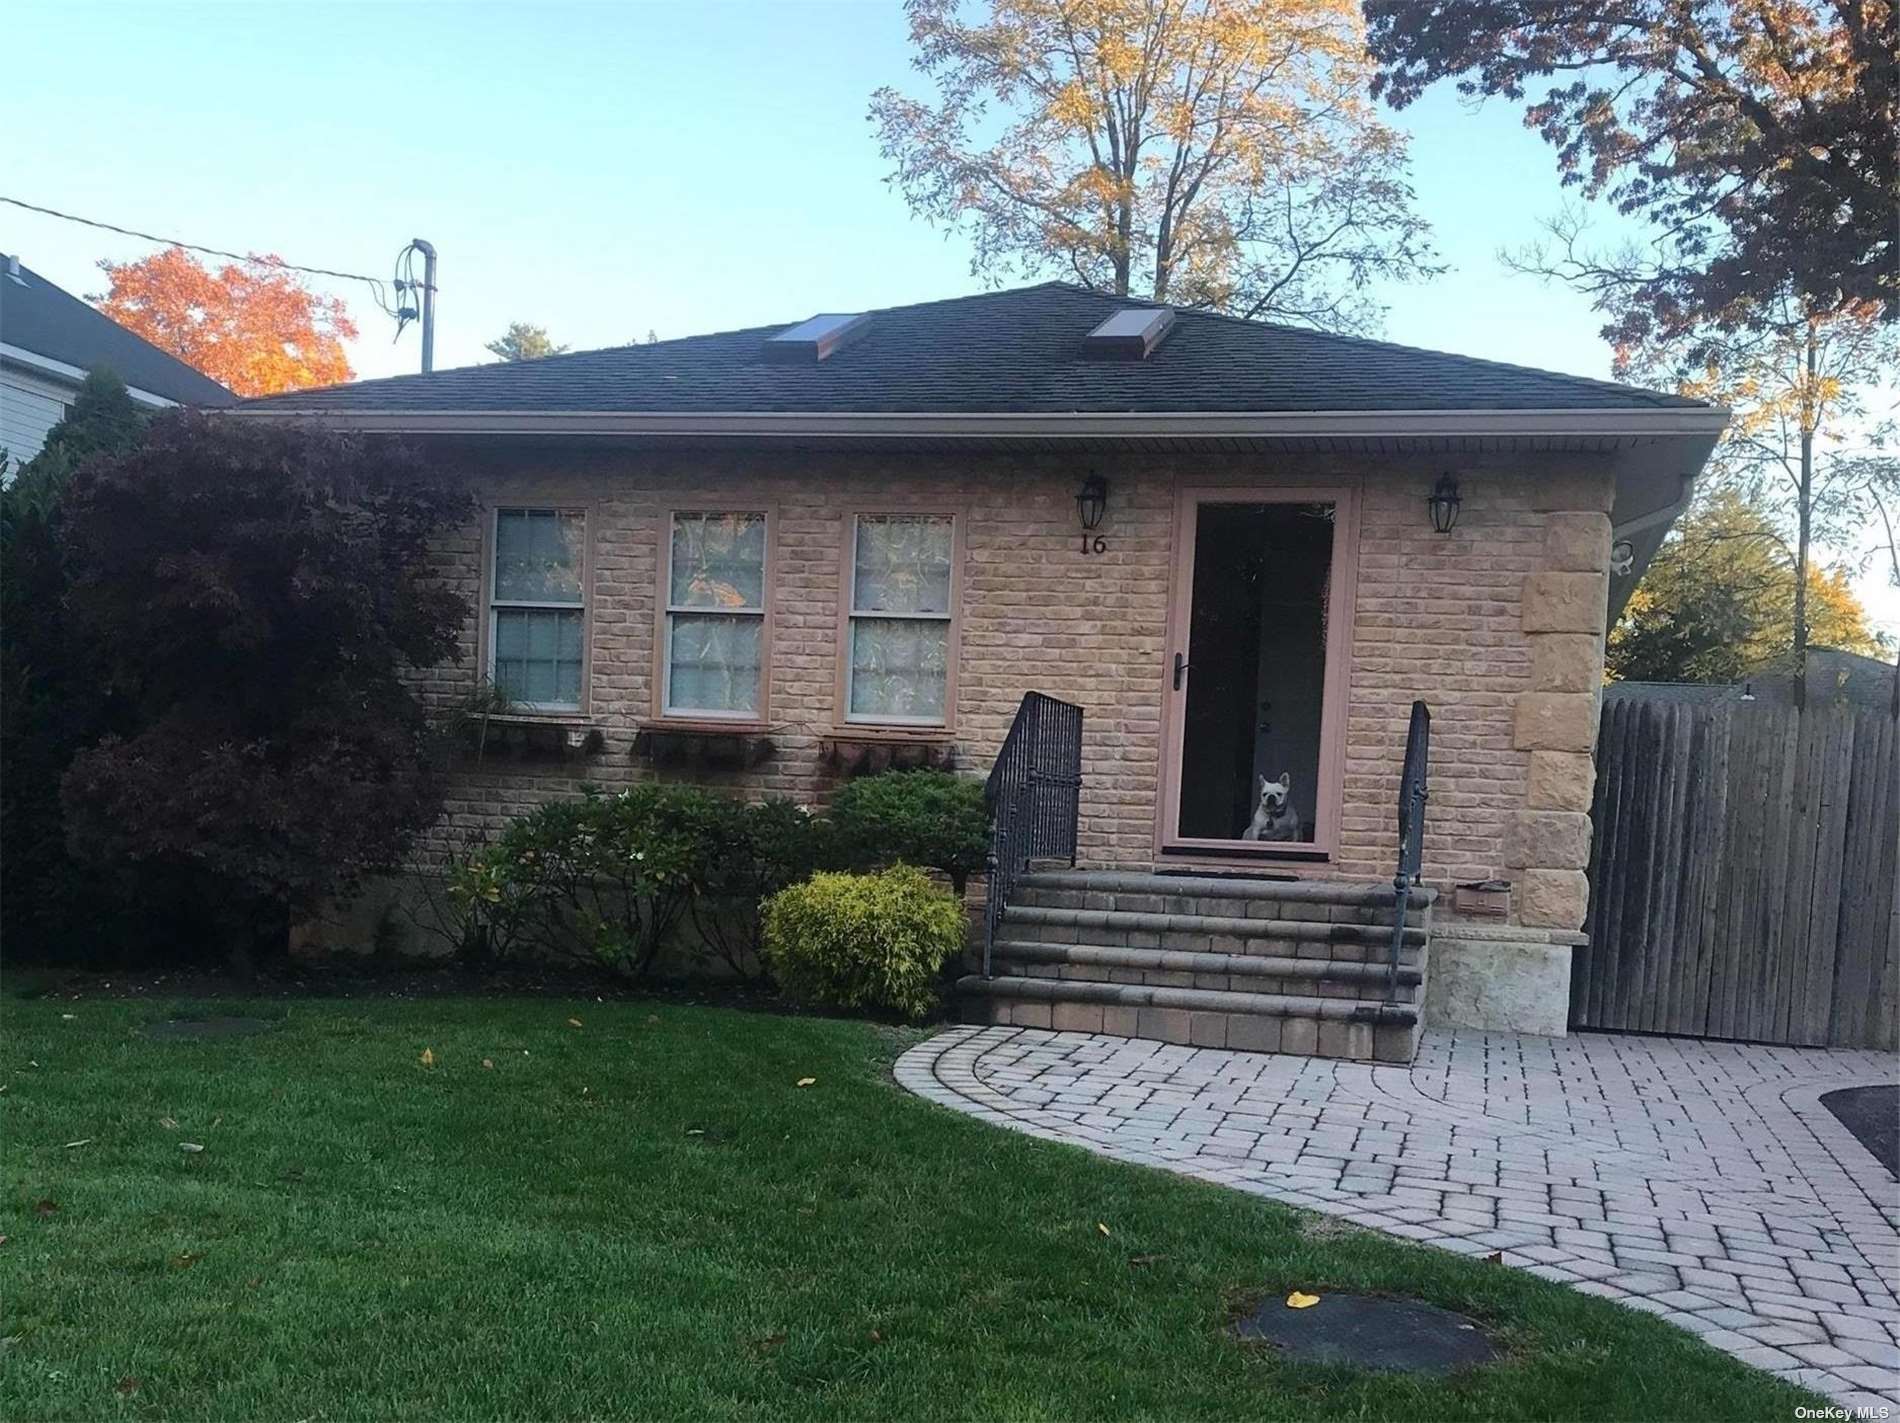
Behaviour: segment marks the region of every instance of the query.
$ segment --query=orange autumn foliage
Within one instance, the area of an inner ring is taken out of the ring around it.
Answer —
[[[104,314],[244,397],[347,382],[353,374],[341,342],[359,334],[342,300],[310,291],[273,256],[253,256],[248,263],[223,265],[215,274],[182,248],[173,247],[135,263],[99,263],[110,279],[110,292],[93,300]]]

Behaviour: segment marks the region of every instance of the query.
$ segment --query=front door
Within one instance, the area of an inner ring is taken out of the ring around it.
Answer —
[[[1166,669],[1166,754],[1159,840],[1163,852],[1310,859],[1329,855],[1336,844],[1340,781],[1340,736],[1349,645],[1352,552],[1356,544],[1353,497],[1346,489],[1234,489],[1183,490],[1177,513],[1177,562]]]

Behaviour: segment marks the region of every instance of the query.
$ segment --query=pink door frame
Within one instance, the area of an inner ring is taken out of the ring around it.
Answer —
[[[1202,859],[1228,861],[1325,864],[1336,854],[1343,789],[1344,737],[1348,701],[1359,539],[1359,490],[1353,485],[1304,486],[1202,485],[1177,490],[1167,635],[1162,662],[1162,752],[1153,849],[1171,861]],[[1334,541],[1328,609],[1318,787],[1315,796],[1315,840],[1311,844],[1259,843],[1181,837],[1178,832],[1186,680],[1179,691],[1173,686],[1176,654],[1191,665],[1190,629],[1195,543],[1200,505],[1211,503],[1242,504],[1289,503],[1331,503],[1335,510]]]

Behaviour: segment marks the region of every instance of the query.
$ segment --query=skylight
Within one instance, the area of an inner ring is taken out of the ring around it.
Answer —
[[[1085,353],[1096,358],[1142,360],[1158,346],[1172,328],[1175,318],[1172,310],[1162,307],[1124,308],[1116,312],[1089,333],[1083,343]]]
[[[818,314],[770,338],[765,343],[765,354],[768,360],[792,362],[820,362],[865,334],[871,321],[868,314],[833,314]]]

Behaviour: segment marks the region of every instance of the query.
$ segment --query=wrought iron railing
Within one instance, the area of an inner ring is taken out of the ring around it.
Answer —
[[[1411,890],[1420,881],[1422,845],[1428,791],[1430,715],[1426,702],[1416,699],[1412,705],[1398,799],[1398,856],[1394,879],[1394,918],[1388,970],[1387,1002],[1399,1002],[1398,979]]]
[[[1082,708],[1032,691],[1024,696],[987,781],[985,795],[991,814],[991,842],[987,865],[982,974],[991,976],[991,952],[995,934],[1018,878],[1035,858],[1065,858],[1075,864],[1080,803]]]

